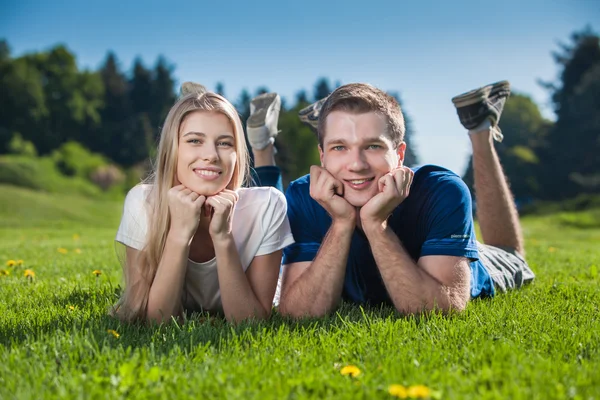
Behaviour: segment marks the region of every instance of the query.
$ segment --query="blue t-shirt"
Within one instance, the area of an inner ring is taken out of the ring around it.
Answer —
[[[448,170],[437,166],[427,165],[415,169],[409,196],[397,207],[388,220],[388,226],[394,231],[405,248],[415,262],[422,256],[435,255],[449,255],[469,258],[471,267],[471,297],[494,296],[494,286],[489,274],[480,261],[475,237],[472,214],[472,204],[469,190],[460,177]],[[314,260],[321,244],[331,224],[331,216],[309,195],[310,176],[306,175],[291,183],[286,193],[288,205],[288,216],[295,243],[284,249],[283,264],[288,264]],[[348,258],[342,297],[346,300],[358,303],[378,304],[383,303],[391,304],[391,300],[386,290],[366,237],[360,229],[355,229],[352,239]]]

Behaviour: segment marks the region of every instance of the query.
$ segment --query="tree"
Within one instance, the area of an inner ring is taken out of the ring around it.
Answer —
[[[406,142],[407,146],[405,154],[404,164],[407,166],[414,166],[418,164],[418,158],[416,152],[416,147],[413,141],[414,131],[412,123],[412,119],[406,111],[402,105],[399,93],[395,92],[387,93],[396,99],[402,110],[405,122],[405,134],[404,141]]]
[[[128,83],[125,75],[121,72],[117,58],[114,53],[109,52],[99,72],[104,86],[104,105],[100,113],[102,124],[97,130],[95,135],[86,141],[87,146],[92,150],[103,154],[115,161],[120,160],[121,151],[116,144],[122,141],[120,138],[124,133],[128,124],[128,120],[132,114],[132,108],[129,93]]]
[[[541,153],[541,162],[547,170],[543,180],[544,191],[543,197],[550,199],[569,198],[583,192],[596,193],[600,192],[600,185],[593,184],[593,178],[600,170],[600,133],[598,119],[600,104],[598,97],[600,54],[600,38],[588,28],[573,34],[569,45],[561,44],[561,51],[554,54],[555,60],[562,69],[557,83],[544,84],[551,90],[557,119],[556,124],[550,129],[546,143]]]
[[[0,82],[0,107],[1,133],[4,152],[6,148],[6,138],[18,133],[26,140],[32,141],[41,154],[47,154],[68,140],[80,140],[82,133],[86,132],[100,121],[99,111],[102,105],[102,85],[98,74],[87,71],[79,71],[73,54],[65,46],[56,46],[47,52],[28,54],[16,59],[4,59],[0,64],[2,71]]]
[[[243,125],[245,126],[246,121],[250,114],[250,104],[251,98],[250,94],[247,89],[243,89],[241,93],[235,106],[239,114]]]
[[[314,92],[314,101],[317,101],[322,99],[328,96],[332,93],[332,89],[330,87],[329,82],[327,78],[320,78],[315,85]]]
[[[222,82],[218,82],[216,85],[215,90],[216,93],[224,97],[225,97],[225,90],[224,85]]]
[[[174,67],[168,63],[164,57],[160,56],[157,61],[153,71],[152,92],[152,106],[149,112],[151,126],[153,130],[153,136],[154,140],[158,139],[160,131],[160,127],[165,119],[170,109],[175,102],[176,97],[174,91],[174,80],[172,76]]]
[[[133,113],[148,113],[152,111],[153,105],[153,83],[152,72],[145,67],[141,59],[137,58],[134,62],[132,78],[130,80],[130,97]]]
[[[510,184],[513,194],[518,201],[540,197],[542,189],[540,175],[544,173],[544,167],[539,160],[539,153],[551,124],[548,120],[544,119],[537,105],[529,96],[513,92],[505,105],[499,124],[504,135],[503,141],[494,143],[506,176]],[[463,178],[472,191],[473,189],[473,178],[472,157]]]

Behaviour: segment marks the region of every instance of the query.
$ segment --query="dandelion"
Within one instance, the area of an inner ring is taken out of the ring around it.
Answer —
[[[34,271],[30,269],[26,269],[24,272],[24,277],[26,277],[28,279],[33,280],[35,277],[35,273]]]
[[[410,398],[429,398],[431,394],[431,390],[427,387],[423,385],[417,385],[413,386],[409,386],[407,393]]]
[[[9,260],[6,262],[6,266],[9,267],[14,267],[16,265],[16,261],[14,260]]]
[[[77,254],[81,254],[81,249],[78,248],[73,251]]]
[[[361,373],[360,369],[357,367],[353,365],[347,365],[340,370],[341,375],[346,376],[356,377],[360,375]]]
[[[549,247],[548,250],[548,252],[552,253],[556,252],[556,248],[554,247]]]
[[[64,248],[58,248],[57,251],[62,254],[67,254],[68,252],[68,250]]]
[[[18,266],[22,266],[24,263],[24,261],[20,259],[16,261],[16,265]]]
[[[106,331],[108,332],[107,333],[112,335],[116,338],[119,338],[120,336],[121,335],[114,330],[110,329]]]
[[[80,238],[81,237],[77,234],[75,234],[74,233],[73,238],[74,241],[78,241]]]
[[[403,399],[406,399],[408,396],[408,392],[406,387],[402,385],[397,384],[393,384],[388,387],[388,391],[390,395]]]
[[[74,311],[75,309],[76,308],[72,305],[68,305],[68,307],[67,307],[70,311]]]
[[[5,270],[4,269],[0,270],[0,276],[6,276],[10,275],[10,271],[9,270]]]
[[[95,270],[91,273],[97,277],[99,277],[102,273],[103,272],[99,270]]]

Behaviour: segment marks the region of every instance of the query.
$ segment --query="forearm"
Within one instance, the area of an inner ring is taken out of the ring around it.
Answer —
[[[454,295],[454,291],[443,285],[426,271],[418,266],[408,253],[398,238],[390,229],[388,228],[365,231],[371,246],[374,257],[389,295],[396,309],[403,314],[413,314],[436,309],[447,312],[453,309],[463,309],[464,305],[460,298]]]
[[[187,266],[189,251],[189,242],[179,239],[170,233],[168,234],[163,255],[159,263],[149,294],[147,312],[147,319],[161,323],[170,320],[172,316],[177,316],[181,308],[181,301],[183,286]]]
[[[265,309],[261,304],[255,294],[250,284],[241,264],[239,254],[234,242],[233,237],[229,235],[227,238],[217,241],[213,241],[217,263],[217,268],[221,299],[225,316],[228,321],[233,322],[238,322],[250,318],[265,319],[269,317],[271,309]]]
[[[323,316],[335,309],[340,302],[347,262],[354,226],[333,223],[323,241],[316,257],[309,267],[287,288],[283,291],[280,304],[280,313],[295,317],[312,316],[317,317]]]

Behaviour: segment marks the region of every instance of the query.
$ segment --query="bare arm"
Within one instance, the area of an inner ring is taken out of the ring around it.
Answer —
[[[147,318],[160,323],[169,321],[173,317],[179,316],[182,310],[181,299],[189,252],[189,244],[170,232],[167,238],[162,258],[159,263],[157,271],[149,292],[147,311]]]
[[[196,231],[199,222],[201,208],[206,198],[193,192],[182,185],[178,185],[170,189],[168,193],[169,203],[169,211],[171,218],[171,226],[167,236],[165,246],[154,277],[149,290],[146,315],[147,319],[160,323],[169,321],[173,316],[177,316],[182,313],[181,297],[189,253],[191,239]]]
[[[265,319],[269,317],[276,288],[282,254],[281,250],[266,255],[254,257],[246,273],[242,267],[238,251],[233,238],[232,231],[231,217],[235,204],[239,198],[237,192],[225,189],[221,192],[208,198],[206,202],[212,209],[212,214],[209,226],[209,232],[213,241],[217,265],[217,270],[223,308],[227,320],[231,322],[237,322],[254,317],[261,319]]]
[[[238,322],[250,318],[265,319],[270,316],[274,294],[277,286],[277,282],[282,255],[282,250],[266,255],[255,257],[246,272],[242,269],[238,252],[232,237],[230,240],[225,240],[215,243],[215,251],[221,299],[225,316],[229,322]]]
[[[418,263],[414,262],[402,245],[396,234],[388,228],[383,230],[375,229],[365,232],[370,242],[374,257],[389,295],[396,309],[400,312],[406,314],[414,314],[438,309],[445,313],[464,310],[470,297],[470,272],[468,260],[464,257],[444,256],[426,256],[419,259]]]
[[[447,312],[464,309],[469,299],[470,270],[468,261],[465,257],[443,256],[429,256],[421,257],[416,264],[407,252],[394,232],[388,227],[387,220],[394,209],[408,197],[414,173],[408,168],[401,166],[380,179],[379,184],[380,193],[375,196],[362,208],[360,213],[362,225],[371,247],[376,262],[387,290],[396,309],[404,314],[411,314],[438,309]]]
[[[354,225],[340,224],[333,223],[324,239],[324,240],[314,261],[284,265],[280,310],[281,314],[296,317],[311,316],[320,317],[330,312],[338,306],[341,297],[346,267]]]

